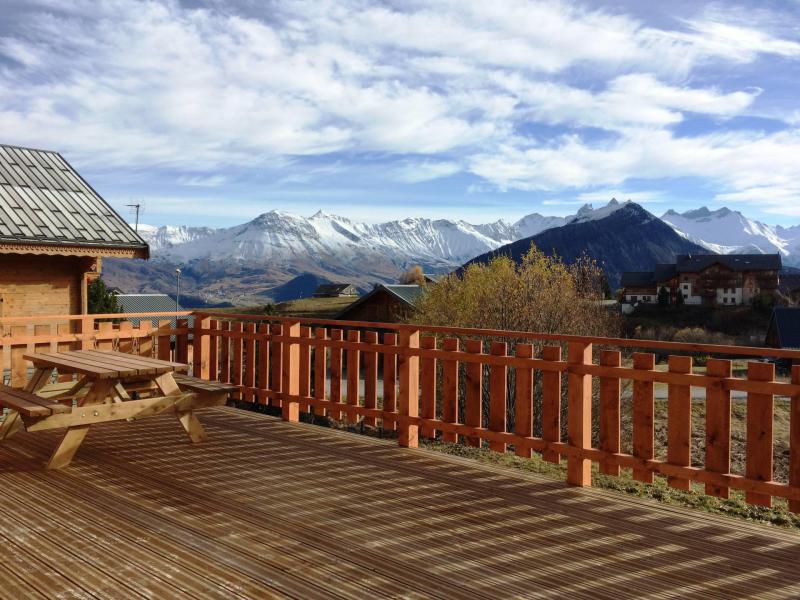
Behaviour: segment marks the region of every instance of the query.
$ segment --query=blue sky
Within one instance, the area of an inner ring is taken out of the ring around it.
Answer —
[[[796,0],[749,2],[583,2],[516,0],[367,1],[353,0],[140,2],[132,0],[0,0],[0,142],[60,150],[121,213],[131,201],[144,204],[143,222],[155,224],[234,225],[274,208],[309,215],[319,209],[370,222],[421,215],[482,222],[532,213],[569,214],[585,202],[602,203],[614,196],[642,202],[651,212],[727,206],[769,223],[800,224],[800,3]]]

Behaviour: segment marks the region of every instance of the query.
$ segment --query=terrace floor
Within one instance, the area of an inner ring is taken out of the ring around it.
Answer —
[[[191,446],[173,417],[156,417],[133,423],[95,425],[69,470],[47,473],[40,467],[58,435],[23,433],[0,445],[0,499],[3,513],[0,537],[0,597],[173,598],[460,598],[549,597],[592,598],[796,598],[800,596],[800,535],[593,489],[573,489],[562,483],[431,452],[399,449],[395,443],[309,425],[288,424],[271,417],[227,407],[199,413],[210,437],[206,444]]]

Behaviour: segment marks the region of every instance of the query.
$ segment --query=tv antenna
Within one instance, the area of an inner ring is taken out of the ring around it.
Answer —
[[[135,231],[138,235],[138,229],[139,217],[141,205],[140,203],[134,203],[132,204],[127,204],[126,206],[133,208],[135,211]]]

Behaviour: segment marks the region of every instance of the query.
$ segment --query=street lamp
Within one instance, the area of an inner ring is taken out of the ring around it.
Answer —
[[[177,313],[180,310],[179,305],[180,283],[181,272],[180,268],[175,268],[176,284],[176,290],[175,309]]]

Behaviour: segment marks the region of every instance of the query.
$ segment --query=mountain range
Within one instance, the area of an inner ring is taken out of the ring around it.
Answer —
[[[244,224],[226,228],[139,225],[139,232],[151,246],[152,261],[104,260],[104,276],[110,284],[130,292],[172,292],[175,288],[175,268],[180,267],[183,296],[195,304],[212,303],[256,304],[310,295],[318,282],[347,280],[366,291],[376,282],[392,282],[409,266],[419,264],[428,272],[448,272],[478,257],[486,257],[499,249],[512,254],[527,249],[532,241],[547,252],[554,251],[569,261],[584,251],[603,263],[613,286],[622,271],[651,268],[652,263],[671,260],[675,252],[780,252],[786,264],[800,264],[800,226],[788,228],[768,226],[725,208],[714,211],[703,208],[680,214],[670,210],[659,218],[630,201],[622,203],[614,199],[598,209],[586,204],[576,214],[566,217],[531,214],[513,223],[501,220],[481,225],[443,219],[410,218],[376,224],[363,223],[320,211],[309,218],[279,211],[269,211]]]

